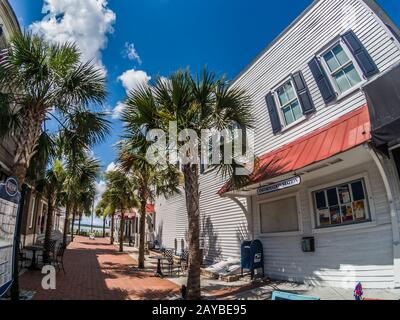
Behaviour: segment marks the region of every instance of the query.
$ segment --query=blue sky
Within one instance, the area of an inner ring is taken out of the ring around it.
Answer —
[[[61,41],[70,40],[77,42],[86,58],[92,60],[107,73],[109,95],[105,108],[112,113],[112,133],[103,144],[96,146],[94,150],[95,155],[101,159],[105,170],[115,161],[116,153],[113,146],[121,136],[123,129],[117,113],[126,96],[126,88],[132,88],[140,82],[158,76],[167,76],[177,69],[189,66],[192,71],[198,71],[206,65],[213,71],[233,78],[310,4],[313,0],[283,0],[277,1],[255,0],[22,0],[9,0],[24,28],[29,28],[34,23],[33,31],[43,33],[48,39]],[[400,26],[400,0],[378,0],[378,2],[395,22]],[[99,181],[97,186],[98,196],[105,190],[105,181]],[[44,4],[50,5],[45,12],[49,13],[47,20],[41,10]],[[102,224],[96,219],[96,224]],[[48,123],[47,128],[53,125]]]
[[[226,74],[230,78],[234,77],[271,41],[313,1],[309,0],[282,0],[278,1],[250,0],[140,0],[109,0],[106,7],[115,14],[112,25],[113,31],[105,34],[105,39],[109,42],[99,52],[109,80],[108,88],[110,93],[106,107],[112,109],[125,98],[125,89],[118,77],[128,70],[143,70],[149,78],[158,75],[167,76],[175,70],[188,66],[195,72],[205,65],[216,72]],[[42,12],[43,0],[10,0],[22,25],[27,28],[32,22],[41,20],[44,16]],[[113,145],[118,139],[122,131],[122,127],[118,119],[113,119],[113,133],[105,143],[95,148],[95,155],[101,158],[105,167],[116,159]],[[379,2],[396,23],[400,25],[400,4],[398,0],[379,0]],[[140,58],[131,60],[127,57],[126,44],[134,44],[135,52]],[[48,0],[54,3],[64,3],[72,0]],[[90,0],[79,0],[83,2]]]

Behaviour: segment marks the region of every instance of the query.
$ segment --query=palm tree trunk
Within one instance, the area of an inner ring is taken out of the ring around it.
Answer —
[[[63,238],[63,244],[66,249],[67,246],[67,238],[69,226],[69,222],[70,208],[70,204],[68,203],[66,207],[66,214],[64,223]]]
[[[121,211],[120,231],[119,244],[119,252],[123,252],[124,244],[124,235],[125,219],[123,211]]]
[[[48,191],[48,205],[47,218],[45,234],[44,242],[43,261],[45,264],[49,262],[51,247],[50,248],[53,225],[53,219],[55,204],[55,195],[53,190]]]
[[[76,204],[74,204],[73,207],[72,219],[71,224],[71,242],[75,241],[74,240],[74,227],[76,216]]]
[[[82,234],[81,233],[81,226],[82,214],[79,215],[78,230],[78,235]]]
[[[106,224],[106,216],[104,216],[103,219],[103,238],[105,238],[105,234]]]
[[[143,200],[139,203],[141,204],[140,213],[141,213],[140,218],[140,227],[139,234],[140,232],[139,251],[139,257],[138,268],[140,269],[144,269],[145,267],[145,235],[146,229],[145,231],[146,219],[146,207],[147,201]]]
[[[110,244],[113,245],[114,243],[114,219],[115,213],[112,213],[111,218],[111,229],[110,240]]]
[[[199,200],[200,196],[199,191],[199,186],[198,165],[185,165],[183,170],[185,181],[185,187],[186,203],[188,215],[188,225],[189,259],[188,268],[187,291],[187,298],[190,300],[197,300],[201,299],[201,295],[200,272],[202,257],[201,257],[199,237],[200,237],[200,217]]]
[[[14,139],[16,146],[15,151],[13,155],[14,157],[12,169],[12,174],[18,181],[20,189],[25,182],[26,174],[31,160],[37,151],[37,147],[42,131],[42,124],[45,118],[45,114],[37,113],[32,106],[32,108],[28,108],[22,119],[21,127],[15,135]]]

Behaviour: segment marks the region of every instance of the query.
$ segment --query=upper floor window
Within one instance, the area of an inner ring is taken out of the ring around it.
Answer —
[[[350,58],[350,54],[342,43],[337,44],[322,56],[329,71],[329,73],[337,90],[340,95],[354,87],[362,81],[362,79],[354,63]]]
[[[290,125],[298,120],[303,117],[302,109],[291,79],[284,84],[277,89],[276,92],[282,117],[286,126]]]

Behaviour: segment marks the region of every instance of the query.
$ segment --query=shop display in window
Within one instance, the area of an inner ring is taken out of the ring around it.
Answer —
[[[318,191],[313,194],[313,197],[315,202],[317,221],[318,227],[327,227],[337,225],[355,223],[368,220],[367,199],[363,180],[356,181],[323,190]]]

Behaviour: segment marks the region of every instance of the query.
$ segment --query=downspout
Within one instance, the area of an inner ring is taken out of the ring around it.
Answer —
[[[372,147],[368,145],[367,148],[375,163],[378,169],[383,180],[387,195],[390,208],[390,212],[392,228],[393,242],[393,255],[394,281],[395,287],[400,286],[400,242],[399,223],[392,190],[387,173],[386,172],[383,164],[380,158],[376,152]]]

